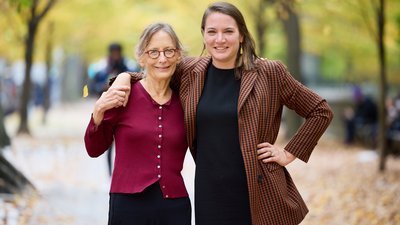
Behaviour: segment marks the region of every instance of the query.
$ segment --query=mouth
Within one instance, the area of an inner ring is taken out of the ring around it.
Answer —
[[[158,66],[157,68],[157,66],[154,68],[161,70],[167,70],[172,66],[160,66],[162,67]]]
[[[228,47],[220,46],[215,47],[213,48],[218,52],[222,52],[228,49]]]
[[[214,47],[215,54],[216,53],[221,53],[222,54],[226,52],[227,51],[229,47],[217,46],[218,47]]]

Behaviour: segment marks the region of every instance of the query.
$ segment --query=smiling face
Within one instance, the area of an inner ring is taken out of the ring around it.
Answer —
[[[243,38],[239,31],[236,21],[231,16],[217,12],[212,13],[206,18],[203,33],[203,37],[206,49],[212,57],[214,66],[218,68],[225,69],[229,69],[234,68],[236,59],[240,46],[240,44],[243,40]]]
[[[149,76],[157,80],[161,80],[170,79],[174,72],[177,64],[180,57],[180,51],[176,50],[175,55],[171,57],[167,58],[164,51],[167,50],[176,49],[176,47],[170,35],[162,30],[161,30],[153,34],[145,50],[145,53],[141,56],[139,61],[140,65],[144,68],[146,72],[146,76]],[[149,56],[148,52],[153,50],[160,51],[160,53],[158,57],[154,59]]]

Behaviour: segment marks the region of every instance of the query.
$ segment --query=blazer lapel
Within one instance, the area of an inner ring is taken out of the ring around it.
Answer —
[[[193,144],[194,139],[196,135],[196,116],[197,106],[199,102],[202,92],[204,86],[206,73],[208,65],[210,61],[210,57],[205,57],[207,58],[204,58],[200,61],[198,63],[190,73],[190,76],[194,78],[192,78],[193,84],[192,89],[193,87],[193,91],[189,91],[188,101],[187,102],[186,107],[186,111],[188,114],[189,130],[194,131],[189,135],[191,136],[189,140],[189,147],[194,147]]]
[[[245,71],[242,76],[241,81],[240,92],[238,102],[238,111],[239,113],[243,105],[253,88],[255,80],[256,80],[258,74],[256,70],[252,70],[250,71]]]
[[[211,59],[210,57],[206,57],[201,60],[193,70],[192,72],[192,76],[194,76],[194,85],[195,91],[193,92],[194,108],[197,108],[198,103],[202,93],[205,81],[206,72]]]

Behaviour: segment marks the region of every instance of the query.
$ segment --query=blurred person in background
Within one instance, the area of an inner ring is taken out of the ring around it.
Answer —
[[[398,155],[400,154],[400,95],[399,93],[396,97],[392,98],[392,97],[388,98],[386,103],[387,111],[388,115],[387,116],[388,125],[387,140],[387,146],[389,150],[389,153],[393,154]]]
[[[332,111],[325,100],[293,78],[281,62],[261,59],[255,54],[255,45],[241,13],[234,5],[224,2],[210,4],[203,15],[201,26],[204,48],[210,56],[204,57],[185,57],[179,65],[173,83],[178,86],[185,114],[185,121],[188,143],[196,164],[195,181],[195,215],[196,225],[282,225],[299,224],[307,214],[308,210],[285,166],[297,158],[307,162],[319,139],[328,126],[333,116]],[[274,144],[277,138],[281,121],[283,105],[295,111],[306,120],[284,149]],[[130,82],[136,82],[141,76],[135,73],[124,73],[119,75],[113,85],[115,87],[129,87]]]
[[[345,113],[344,118],[346,131],[345,142],[346,144],[350,144],[354,143],[355,139],[358,138],[369,144],[371,148],[376,148],[377,129],[378,119],[378,110],[376,104],[372,98],[364,94],[362,90],[358,85],[353,88],[353,94],[354,108],[352,107],[345,109]]]
[[[128,63],[123,54],[123,49],[120,43],[111,43],[108,47],[108,54],[105,61],[98,62],[97,68],[92,68],[93,71],[89,72],[89,75],[92,80],[92,86],[91,88],[93,93],[98,97],[100,97],[102,93],[108,89],[108,80],[112,77],[116,76],[120,73],[127,71],[138,71],[138,67],[130,68],[128,67]]]
[[[129,63],[127,59],[124,57],[122,45],[118,43],[111,43],[108,47],[108,54],[106,58],[105,65],[102,60],[98,65],[92,65],[99,68],[95,69],[91,67],[89,71],[89,76],[93,78],[91,78],[91,91],[96,97],[100,97],[103,92],[107,91],[108,87],[109,87],[108,82],[111,77],[115,77],[120,73],[127,71],[139,71],[139,67],[134,63]],[[113,146],[112,144],[107,152],[107,158],[108,172],[111,177],[113,167]]]
[[[93,113],[85,134],[85,143],[88,154],[92,157],[97,157],[105,152],[115,138],[116,151],[115,166],[113,173],[110,192],[109,225],[191,225],[191,205],[181,172],[187,148],[183,116],[183,112],[178,93],[171,89],[170,82],[177,65],[181,58],[182,47],[178,38],[170,25],[162,23],[156,23],[146,27],[141,36],[137,48],[136,55],[140,64],[145,70],[139,74],[144,79],[131,85],[131,92],[129,96],[125,96],[126,89],[112,87],[102,94],[95,105]],[[129,97],[130,101],[125,107],[120,107],[124,101],[124,97]]]

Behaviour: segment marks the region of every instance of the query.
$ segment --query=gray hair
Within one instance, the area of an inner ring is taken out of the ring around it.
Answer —
[[[163,31],[168,34],[171,38],[177,50],[183,51],[183,47],[178,37],[173,29],[170,24],[164,23],[154,23],[149,25],[144,29],[144,30],[141,35],[138,43],[136,47],[136,51],[135,53],[137,58],[139,58],[144,54],[145,50],[149,43],[153,35],[159,31]]]

